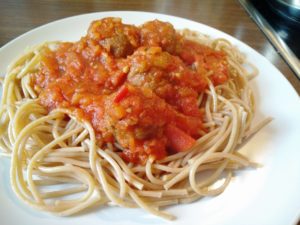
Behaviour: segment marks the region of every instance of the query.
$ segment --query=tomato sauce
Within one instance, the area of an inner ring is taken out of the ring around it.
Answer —
[[[79,119],[89,121],[94,128],[98,141],[104,145],[109,142],[117,142],[124,150],[120,153],[124,159],[129,162],[144,164],[150,156],[156,159],[161,159],[172,153],[189,149],[200,136],[200,131],[204,129],[202,125],[203,113],[197,103],[199,94],[207,88],[209,78],[215,86],[226,82],[228,78],[228,68],[225,52],[217,51],[193,41],[187,40],[175,31],[171,24],[156,20],[145,23],[139,27],[123,24],[119,18],[105,18],[91,23],[86,36],[82,37],[78,42],[72,43],[65,42],[60,44],[56,50],[44,49],[41,53],[41,61],[39,70],[31,75],[33,87],[39,95],[39,102],[50,111],[58,107],[70,108]]]

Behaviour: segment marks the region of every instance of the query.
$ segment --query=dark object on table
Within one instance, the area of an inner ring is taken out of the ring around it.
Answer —
[[[300,80],[300,65],[299,61],[300,55],[300,47],[299,43],[300,29],[300,5],[299,1],[285,0],[240,0],[241,3],[268,38],[277,50],[286,61],[297,76]]]
[[[300,26],[300,1],[298,0],[267,0],[268,3],[277,14],[284,18],[287,18],[289,21],[290,19],[292,24],[293,22],[296,26]]]

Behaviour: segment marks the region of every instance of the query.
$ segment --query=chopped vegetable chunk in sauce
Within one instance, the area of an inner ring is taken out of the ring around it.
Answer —
[[[190,149],[203,131],[203,111],[198,104],[198,96],[208,88],[208,79],[215,85],[220,85],[228,80],[228,65],[225,53],[186,39],[176,31],[170,23],[154,20],[140,26],[126,25],[118,18],[105,18],[91,23],[86,36],[82,37],[78,42],[71,43],[67,42],[60,43],[56,50],[43,49],[40,67],[37,72],[31,74],[32,82],[39,97],[39,102],[50,111],[58,107],[71,109],[78,118],[90,122],[95,132],[99,144],[116,143],[124,150],[120,153],[124,160],[134,163],[144,164],[149,157],[159,160],[171,154]]]

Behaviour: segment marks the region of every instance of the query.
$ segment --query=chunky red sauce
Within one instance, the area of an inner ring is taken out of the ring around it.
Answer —
[[[203,130],[202,123],[203,113],[197,104],[198,95],[207,88],[209,78],[216,85],[223,83],[228,79],[228,70],[225,52],[214,50],[198,43],[185,39],[175,31],[171,24],[156,20],[148,22],[139,27],[123,24],[119,18],[107,18],[93,22],[90,26],[86,36],[82,37],[80,41],[73,43],[61,43],[56,51],[45,49],[41,54],[41,67],[37,73],[32,74],[32,81],[35,89],[39,94],[40,103],[50,110],[59,107],[71,108],[78,118],[89,121],[95,130],[99,143],[117,142],[125,149],[122,153],[122,157],[130,162],[143,164],[149,156],[160,159],[173,152],[184,151],[191,147],[200,135],[198,131]]]

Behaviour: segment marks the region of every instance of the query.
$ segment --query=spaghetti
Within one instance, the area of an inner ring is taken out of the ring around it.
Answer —
[[[247,81],[257,74],[256,68],[251,74],[244,68],[245,58],[237,49],[224,39],[212,40],[207,36],[186,30],[178,32],[168,23],[153,20],[139,27],[122,24],[120,20],[115,18],[107,18],[92,23],[86,36],[76,43],[45,43],[30,50],[9,66],[3,85],[3,89],[0,112],[1,125],[0,132],[0,146],[3,155],[11,156],[11,185],[18,198],[32,207],[63,216],[74,214],[96,204],[111,204],[123,207],[140,207],[153,214],[168,219],[176,217],[158,209],[165,206],[192,202],[204,196],[211,196],[221,194],[229,183],[234,171],[247,167],[256,167],[257,165],[238,152],[238,146],[270,121],[269,117],[254,127],[250,127],[255,113],[254,97]],[[138,115],[136,124],[123,126],[125,119],[130,118],[132,123],[134,112]],[[100,75],[92,83],[86,83],[90,74]],[[135,108],[135,98],[144,107],[142,111]],[[147,124],[144,114],[154,116]],[[224,177],[222,184],[218,186],[212,185]],[[159,82],[166,81],[171,83],[156,83],[155,76],[159,77]],[[79,63],[84,57],[85,68]],[[79,92],[77,84],[86,92]],[[60,95],[54,91],[60,86]],[[88,92],[90,98],[83,94]],[[198,176],[205,172],[206,176]]]

